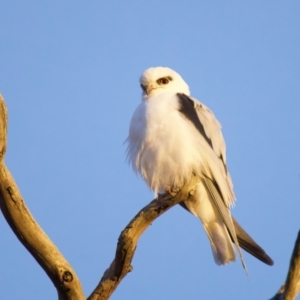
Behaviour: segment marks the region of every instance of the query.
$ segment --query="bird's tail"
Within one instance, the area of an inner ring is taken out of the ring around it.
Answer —
[[[261,261],[268,265],[272,266],[274,263],[273,261],[259,245],[252,239],[242,227],[238,224],[236,220],[232,217],[233,224],[235,228],[235,230],[240,247]]]
[[[214,260],[217,265],[222,265],[227,264],[233,261],[235,261],[236,257],[235,251],[230,237],[226,228],[222,220],[216,220],[211,222],[206,223],[202,223],[205,230],[209,239],[213,254]]]
[[[232,219],[231,214],[229,209],[223,200],[221,193],[217,184],[207,177],[203,177],[203,183],[213,207],[214,207],[216,213],[223,222],[223,223],[226,228],[228,233],[235,244],[236,248],[241,260],[241,262],[247,275],[248,275],[247,268],[240,248],[238,239],[236,234],[234,225]]]
[[[211,199],[210,195],[205,186],[201,183],[199,183],[196,188],[192,197],[187,201],[180,204],[185,208],[200,219],[206,232],[209,239],[213,254],[214,259],[217,265],[224,265],[229,263],[235,261],[236,255],[233,243],[227,227],[222,217],[217,208]]]
[[[193,199],[180,203],[181,206],[199,218],[201,221],[209,239],[216,264],[221,265],[227,264],[235,260],[236,257],[235,250],[232,243],[235,240],[229,235],[228,230],[219,214],[211,203],[210,201],[205,201],[205,190],[201,190],[198,195],[194,195]],[[231,216],[237,240],[240,247],[261,261],[270,266],[274,264],[273,260],[265,252],[247,233],[238,223],[235,219]],[[200,193],[204,196],[202,199],[198,198]]]

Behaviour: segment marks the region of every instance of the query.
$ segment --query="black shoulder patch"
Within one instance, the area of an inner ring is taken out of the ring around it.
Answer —
[[[191,121],[200,133],[205,139],[209,145],[213,148],[211,140],[206,134],[203,125],[200,120],[195,109],[194,105],[194,101],[191,99],[186,95],[182,93],[177,93],[178,99],[179,99],[180,107],[179,111],[189,120]]]

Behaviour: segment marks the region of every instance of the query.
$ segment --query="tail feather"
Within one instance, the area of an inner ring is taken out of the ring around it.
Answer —
[[[218,214],[221,219],[226,227],[230,236],[232,240],[235,244],[243,266],[247,276],[249,274],[248,273],[246,265],[241,251],[233,223],[229,208],[226,206],[218,190],[218,187],[210,178],[204,177],[203,180],[204,185],[210,198],[212,203],[213,203],[216,210],[216,214]]]
[[[211,200],[210,195],[207,190],[205,186],[201,183],[199,183],[196,188],[193,194],[189,199],[190,200],[180,203],[180,204],[189,211],[200,219],[209,239],[211,246],[215,262],[219,265],[223,265],[234,261],[236,256],[235,251],[234,244],[232,243],[230,235],[228,229],[221,216],[217,208]]]
[[[238,240],[239,245],[246,251],[261,261],[268,265],[272,266],[274,263],[273,261],[259,245],[250,237],[242,227],[238,224],[236,220],[232,217],[233,222]]]
[[[235,261],[235,252],[232,246],[233,239],[229,236],[227,229],[226,229],[224,234],[220,223],[211,222],[207,224],[203,224],[205,230],[210,241],[214,259],[217,265],[223,265]],[[264,263],[271,266],[275,263],[273,261],[266,253],[247,233],[238,223],[233,216],[231,216],[239,244],[241,248]],[[192,212],[191,204],[186,202],[181,202],[180,205],[187,210],[192,213],[198,216],[201,221],[199,210],[198,212],[194,211]],[[226,246],[224,246],[226,240]]]
[[[209,238],[215,262],[218,265],[223,265],[235,261],[236,256],[234,248],[227,230],[225,226],[219,222],[211,222],[203,225],[208,237]]]

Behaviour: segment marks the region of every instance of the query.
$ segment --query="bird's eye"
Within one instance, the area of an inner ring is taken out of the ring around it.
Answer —
[[[157,80],[157,83],[160,85],[165,85],[169,83],[170,79],[167,77],[163,77],[165,78],[161,78]]]

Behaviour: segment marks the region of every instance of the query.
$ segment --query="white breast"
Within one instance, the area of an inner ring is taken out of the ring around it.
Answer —
[[[190,177],[193,172],[201,176],[204,165],[207,160],[211,159],[212,152],[207,143],[192,124],[179,111],[179,105],[177,97],[174,93],[164,93],[157,96],[149,98],[141,103],[135,111],[131,121],[128,142],[127,156],[133,167],[136,171],[140,172],[149,186],[156,192],[163,191],[167,187],[181,187],[186,179]]]

